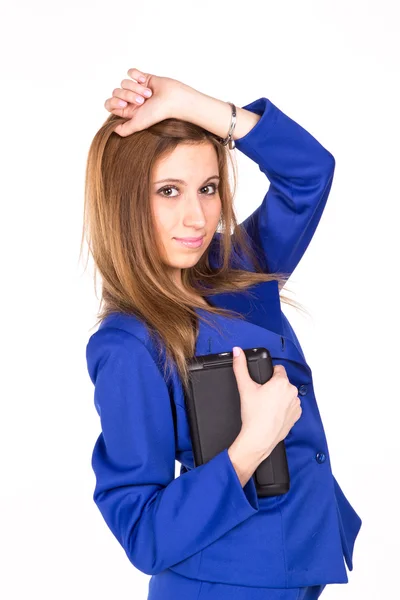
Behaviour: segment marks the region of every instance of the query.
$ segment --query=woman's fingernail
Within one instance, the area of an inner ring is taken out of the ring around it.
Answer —
[[[119,101],[119,106],[123,107],[127,105],[127,102],[126,102],[122,100]]]
[[[144,95],[148,97],[151,96],[152,92],[150,89],[147,89],[143,91]]]
[[[140,82],[144,83],[146,79],[144,78],[146,77],[140,76],[139,79]]]
[[[136,96],[136,100],[138,103],[142,103],[144,102],[144,98],[140,96],[138,96],[137,98]]]

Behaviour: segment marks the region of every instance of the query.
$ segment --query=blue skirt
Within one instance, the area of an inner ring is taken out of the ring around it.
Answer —
[[[147,600],[177,600],[181,598],[188,600],[316,600],[321,594],[326,585],[320,585],[296,588],[265,588],[233,585],[210,582],[187,578],[167,569],[164,571],[151,577],[149,581],[149,591]]]

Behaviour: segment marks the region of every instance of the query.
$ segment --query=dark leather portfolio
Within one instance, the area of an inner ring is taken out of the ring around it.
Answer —
[[[224,352],[197,356],[189,361],[190,383],[190,393],[185,398],[191,437],[195,467],[203,464],[232,444],[241,430],[241,409],[240,398],[233,367],[233,352]],[[283,440],[275,446],[271,454],[259,464],[252,476],[254,480],[258,497],[278,496],[289,491],[290,481],[285,445]],[[261,384],[266,383],[273,375],[273,366],[270,354],[266,348],[258,348],[242,349],[246,356],[249,374],[254,381]]]

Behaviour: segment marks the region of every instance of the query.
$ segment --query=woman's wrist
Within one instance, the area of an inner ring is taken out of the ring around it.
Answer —
[[[231,121],[232,109],[228,102],[207,95],[185,84],[180,84],[177,95],[171,109],[172,117],[191,122],[201,127],[223,139],[225,139],[227,135]],[[236,124],[232,136],[234,140],[239,139],[247,134],[256,124],[260,120],[260,115],[247,110],[236,106],[237,114]]]
[[[228,448],[228,454],[234,467],[243,488],[259,465],[265,459],[265,452],[255,450],[249,439],[241,432],[240,433]]]

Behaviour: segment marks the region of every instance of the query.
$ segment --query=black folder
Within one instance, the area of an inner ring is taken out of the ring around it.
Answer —
[[[242,428],[240,397],[233,368],[233,352],[218,353],[196,356],[189,361],[189,394],[185,396],[195,466],[205,463],[232,444]],[[275,446],[271,454],[263,460],[252,475],[258,496],[263,497],[275,496],[287,493],[290,487],[290,480],[285,445],[283,440]],[[244,349],[249,373],[253,380],[261,384],[266,383],[273,375],[273,365],[269,351],[264,347]]]

